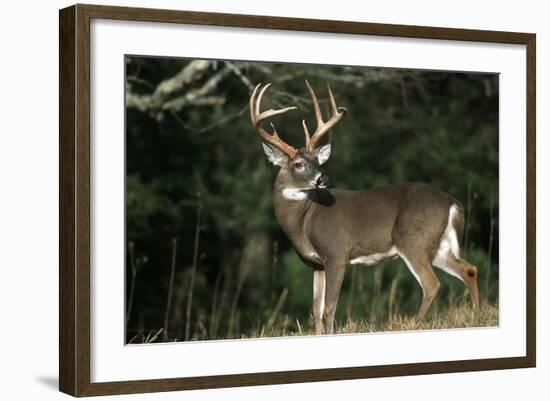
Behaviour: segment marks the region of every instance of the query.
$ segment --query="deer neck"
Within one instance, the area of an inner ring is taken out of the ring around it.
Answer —
[[[306,222],[312,211],[314,203],[306,194],[302,195],[297,191],[284,185],[281,179],[278,177],[275,183],[274,188],[273,201],[275,214],[281,228],[285,233],[299,254],[308,260],[310,255],[315,253],[307,235],[306,228]]]
[[[312,203],[306,196],[302,198],[297,194],[285,188],[279,188],[275,187],[273,199],[275,212],[278,222],[287,235],[291,236],[292,233],[297,232],[302,232],[304,227],[304,222]]]

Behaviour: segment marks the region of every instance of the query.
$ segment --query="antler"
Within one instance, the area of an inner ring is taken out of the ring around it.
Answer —
[[[261,85],[260,83],[254,88],[249,101],[250,115],[251,121],[257,131],[265,141],[275,146],[286,154],[292,159],[297,154],[297,150],[293,147],[286,143],[279,137],[273,124],[269,123],[274,131],[270,134],[260,126],[265,119],[285,113],[298,107],[293,106],[277,110],[271,109],[261,112],[260,111],[261,100],[264,94],[271,84],[272,83],[267,83],[260,91],[256,100],[256,94]]]
[[[334,126],[343,119],[347,110],[346,108],[337,106],[333,95],[329,85],[327,87],[331,105],[332,115],[330,119],[326,122],[324,122],[316,95],[306,78],[305,82],[311,97],[314,109],[317,125],[317,129],[311,137],[304,118],[302,121],[306,143],[306,149],[312,152],[314,151],[318,142],[321,138],[324,135]]]

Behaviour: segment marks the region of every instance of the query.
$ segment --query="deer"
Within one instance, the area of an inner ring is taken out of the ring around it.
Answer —
[[[342,121],[347,112],[346,108],[337,105],[331,89],[327,84],[331,113],[329,120],[324,121],[318,99],[307,79],[305,83],[310,95],[317,127],[311,135],[304,118],[301,123],[305,137],[305,147],[297,149],[282,140],[271,121],[271,134],[263,127],[263,123],[275,116],[297,109],[296,106],[261,111],[262,98],[272,83],[255,85],[249,100],[250,121],[262,140],[263,149],[268,161],[279,168],[273,187],[273,207],[278,223],[302,261],[313,269],[313,302],[312,311],[315,335],[333,334],[335,329],[335,314],[343,280],[347,267],[351,265],[373,265],[389,259],[401,258],[420,286],[423,294],[416,320],[424,320],[441,285],[434,271],[434,266],[462,281],[468,289],[474,310],[479,308],[478,268],[461,258],[460,242],[464,228],[464,209],[457,199],[430,184],[419,182],[396,183],[367,190],[349,190],[332,188],[328,177],[321,168],[331,155],[331,143],[319,146],[320,140],[336,125]]]

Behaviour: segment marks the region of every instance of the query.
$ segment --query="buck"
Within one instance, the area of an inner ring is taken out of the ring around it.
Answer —
[[[458,201],[450,195],[428,184],[415,182],[390,185],[362,191],[329,188],[329,180],[320,167],[328,160],[331,152],[331,145],[318,146],[322,137],[345,117],[346,108],[337,106],[331,88],[327,86],[332,115],[325,123],[315,92],[306,79],[306,85],[312,101],[317,127],[311,136],[304,118],[302,124],[305,136],[305,148],[296,149],[283,141],[272,124],[272,134],[265,130],[262,125],[267,119],[298,108],[294,106],[260,111],[262,98],[271,84],[255,86],[249,104],[251,122],[263,140],[262,144],[267,160],[280,168],[274,184],[273,203],[277,221],[303,262],[313,268],[313,316],[316,334],[333,333],[336,308],[346,267],[355,264],[372,265],[387,259],[401,258],[420,285],[423,295],[417,319],[424,319],[441,285],[431,266],[435,266],[464,282],[468,288],[474,308],[478,308],[477,268],[461,258],[459,241],[462,235],[464,223],[463,209]]]

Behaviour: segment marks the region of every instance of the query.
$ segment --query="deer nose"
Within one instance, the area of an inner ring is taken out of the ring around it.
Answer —
[[[330,180],[328,176],[324,174],[321,174],[318,178],[316,184],[317,187],[320,188],[325,188],[329,186],[330,182]]]

